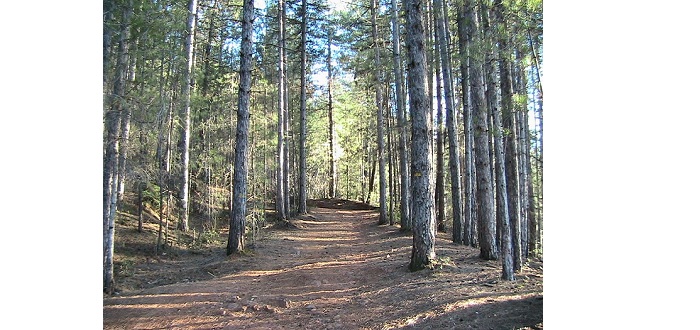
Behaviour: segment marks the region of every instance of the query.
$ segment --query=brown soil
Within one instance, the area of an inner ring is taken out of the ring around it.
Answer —
[[[542,263],[529,262],[513,283],[500,280],[500,261],[480,261],[477,249],[451,243],[449,234],[439,233],[436,248],[439,261],[435,270],[408,271],[412,242],[411,234],[400,233],[397,226],[377,226],[378,215],[375,208],[361,203],[335,200],[323,200],[312,203],[310,213],[290,221],[294,228],[266,228],[254,247],[242,256],[225,256],[225,241],[181,250],[172,248],[164,255],[153,257],[153,223],[144,234],[136,231],[132,220],[124,220],[117,231],[115,265],[117,295],[103,298],[103,325],[105,329],[382,329],[409,328],[432,329],[543,329],[543,286]]]

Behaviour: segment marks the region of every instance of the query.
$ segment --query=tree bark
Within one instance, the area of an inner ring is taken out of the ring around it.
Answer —
[[[393,58],[395,85],[396,89],[397,115],[399,134],[398,148],[399,158],[400,195],[399,199],[400,207],[400,215],[401,231],[406,231],[411,229],[410,213],[409,206],[409,184],[407,148],[407,139],[405,113],[405,103],[404,78],[401,65],[399,31],[397,0],[392,0],[392,36]]]
[[[178,226],[180,230],[188,231],[189,205],[189,182],[190,142],[191,110],[191,80],[194,64],[194,39],[196,26],[197,4],[197,0],[189,0],[188,8],[187,29],[185,43],[185,49],[187,61],[183,77],[182,88],[182,92],[183,104],[181,110],[181,120],[183,127],[179,143],[181,155],[181,170],[179,198],[178,200],[179,206],[179,222]]]
[[[278,218],[282,220],[288,219],[288,211],[285,207],[286,205],[286,194],[288,192],[284,190],[284,181],[285,133],[284,129],[285,125],[285,113],[284,92],[285,88],[284,84],[285,80],[284,76],[285,70],[284,65],[284,27],[285,5],[285,0],[279,0],[278,5],[278,53],[279,57],[278,62],[278,121],[277,133],[278,135],[277,148],[277,194],[276,203]]]
[[[435,189],[436,221],[438,231],[445,232],[445,211],[444,156],[444,135],[442,93],[442,84],[440,48],[438,29],[438,15],[435,4],[433,7],[433,18],[432,22],[434,27],[433,31],[434,39],[434,55],[433,59],[435,74],[435,87],[436,109],[436,116],[437,124],[435,128],[436,132],[436,152]]]
[[[254,9],[254,0],[245,0],[243,4],[242,21],[242,27],[240,83],[238,97],[238,106],[236,132],[236,140],[233,191],[233,205],[230,215],[230,226],[227,249],[227,255],[242,252],[245,247],[244,232],[245,234],[247,190],[248,158],[247,152],[249,139],[250,105],[250,100],[252,76],[253,31]]]
[[[301,53],[301,79],[300,114],[299,153],[299,191],[298,214],[307,214],[307,177],[306,143],[307,135],[307,109],[306,76],[307,54],[306,50],[307,34],[307,0],[302,0],[301,16],[302,16],[300,53]]]
[[[478,220],[478,237],[480,249],[480,258],[487,260],[496,260],[498,256],[498,249],[496,245],[496,222],[494,208],[494,198],[489,150],[488,113],[483,85],[484,79],[481,67],[483,63],[483,57],[477,55],[476,51],[470,51],[470,63],[469,70],[470,90],[475,120],[474,126],[475,158],[477,186]],[[467,14],[467,40],[469,44],[475,43],[478,38],[478,33],[474,8],[476,1],[466,0]]]
[[[412,253],[409,269],[417,270],[432,266],[436,257],[434,243],[435,235],[432,229],[435,221],[433,200],[431,196],[430,187],[431,165],[429,159],[429,137],[428,133],[429,111],[429,101],[427,97],[426,83],[427,79],[426,62],[426,52],[423,18],[423,3],[419,0],[406,0],[407,32],[408,78],[408,90],[410,97],[410,109],[412,121],[412,132],[411,149],[412,159],[411,163],[413,204],[412,215],[414,220]]]
[[[114,290],[114,232],[117,209],[118,156],[119,152],[119,130],[120,118],[123,111],[127,67],[128,45],[130,21],[133,10],[131,0],[124,9],[120,29],[119,47],[112,94],[108,96],[109,102],[109,108],[105,113],[105,123],[107,134],[104,142],[103,171],[103,291],[108,294],[112,294]]]
[[[378,224],[382,225],[387,223],[387,216],[386,193],[387,193],[385,148],[384,135],[383,100],[381,67],[378,32],[376,19],[378,7],[377,0],[373,0],[372,7],[372,20],[374,48],[375,80],[375,94],[377,109],[377,141],[379,169],[379,217]]]
[[[452,75],[449,44],[450,44],[448,26],[446,18],[447,11],[442,1],[438,0],[433,0],[434,7],[436,14],[435,18],[437,35],[439,44],[439,53],[441,60],[442,73],[444,84],[445,108],[448,133],[449,147],[449,164],[451,180],[451,192],[453,224],[453,242],[458,243],[462,243],[462,227],[464,223],[462,208],[462,187],[461,183],[459,141],[457,131],[457,126],[455,118],[454,97],[454,90],[452,84]]]
[[[504,31],[507,31],[507,25],[504,16],[504,6],[501,0],[495,0],[493,5],[494,18],[496,26],[501,26],[497,30],[502,32],[496,35],[499,54],[498,59],[500,78],[502,118],[503,128],[507,133],[504,143],[505,159],[505,166],[507,182],[507,192],[508,216],[512,234],[513,258],[513,270],[516,272],[520,271],[522,266],[522,256],[520,210],[519,195],[519,180],[518,161],[517,157],[518,149],[516,134],[515,116],[513,109],[513,91],[510,66],[509,55],[510,50],[509,41]]]
[[[337,175],[337,164],[335,159],[334,128],[333,109],[332,86],[332,55],[331,51],[332,41],[332,31],[329,27],[328,33],[327,58],[328,84],[328,121],[329,143],[329,175],[328,198],[336,198],[337,185],[336,181]]]
[[[464,181],[465,201],[464,216],[465,220],[462,237],[463,244],[467,245],[476,246],[476,242],[473,228],[476,228],[476,220],[475,179],[473,149],[473,123],[472,113],[470,110],[471,104],[469,80],[469,59],[467,38],[466,13],[466,7],[461,5],[458,9],[458,28],[460,65],[462,97],[463,122],[465,138],[465,170]]]

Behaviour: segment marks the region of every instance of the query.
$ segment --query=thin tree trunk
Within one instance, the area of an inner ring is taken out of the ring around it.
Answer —
[[[306,147],[307,131],[307,111],[306,106],[307,98],[306,87],[307,89],[306,76],[307,54],[306,50],[307,34],[307,0],[302,0],[302,5],[301,14],[302,18],[301,33],[301,43],[300,47],[301,57],[301,79],[300,114],[299,153],[299,191],[298,214],[307,214],[307,180],[306,176],[307,172]]]
[[[278,158],[277,163],[277,198],[276,203],[278,216],[280,220],[288,220],[288,213],[286,209],[286,192],[284,189],[284,163],[285,147],[284,140],[285,114],[284,110],[285,106],[284,101],[284,84],[285,80],[284,75],[285,71],[284,66],[284,27],[285,5],[285,0],[279,0],[278,5],[278,53],[279,57],[278,68],[278,121],[277,126],[278,139],[277,154]]]
[[[435,192],[436,218],[437,230],[445,233],[445,211],[444,156],[444,136],[442,94],[442,85],[440,47],[437,23],[438,16],[435,11],[437,6],[433,5],[433,18],[432,22],[434,27],[433,33],[434,37],[434,52],[435,88],[437,120],[436,131],[436,149]]]
[[[460,163],[459,142],[457,132],[457,126],[455,118],[454,95],[452,83],[452,75],[449,44],[450,43],[446,17],[447,12],[443,2],[439,0],[433,0],[434,7],[436,12],[435,20],[441,60],[442,74],[444,83],[445,107],[449,144],[449,164],[451,180],[452,213],[453,217],[453,242],[458,243],[462,243],[462,227],[464,223],[462,208],[462,191],[460,167]]]
[[[472,119],[469,79],[469,64],[466,22],[466,13],[464,5],[458,8],[458,26],[460,66],[462,94],[463,123],[465,138],[465,150],[464,165],[465,171],[464,179],[465,202],[464,215],[465,221],[462,234],[463,244],[474,246],[476,245],[473,228],[475,227],[476,217],[476,207],[474,189],[475,179],[473,173],[474,168],[473,149],[473,138]]]
[[[387,193],[385,148],[384,135],[383,100],[381,68],[378,31],[376,19],[378,9],[377,0],[373,0],[372,7],[372,21],[373,33],[374,53],[375,75],[375,94],[377,109],[377,144],[379,167],[379,217],[378,224],[382,225],[387,223],[387,207],[386,203]]]
[[[283,7],[282,24],[282,60],[284,63],[284,73],[283,77],[284,81],[283,95],[284,127],[283,129],[284,133],[283,143],[284,142],[283,182],[285,211],[289,219],[292,215],[292,209],[290,203],[292,193],[290,187],[290,162],[291,138],[289,106],[289,91],[288,72],[286,44],[286,2]]]
[[[377,161],[377,160],[376,153],[372,159],[372,163],[370,173],[370,175],[367,194],[367,198],[365,202],[369,204],[374,185],[376,171]]]
[[[143,182],[139,182],[137,186],[138,194],[138,199],[137,204],[138,208],[137,212],[138,224],[137,231],[140,233],[144,232],[143,231],[143,194],[144,186]]]
[[[400,195],[399,199],[400,203],[401,231],[405,231],[410,230],[411,226],[409,206],[409,181],[407,151],[407,142],[405,112],[406,112],[405,105],[404,77],[401,64],[398,16],[398,11],[397,0],[392,0],[392,36],[393,58],[395,84],[396,88],[397,116],[399,133],[398,150],[399,155]]]
[[[131,107],[127,105],[122,108],[120,122],[119,152],[118,161],[118,178],[117,199],[120,204],[123,200],[124,188],[125,183],[127,151],[129,142],[129,137],[131,120],[132,114]]]
[[[394,149],[392,143],[393,139],[391,138],[392,134],[392,117],[389,104],[386,106],[387,112],[387,144],[388,174],[388,189],[389,194],[388,197],[389,209],[387,217],[390,226],[394,225],[394,204],[395,199],[394,184],[394,171],[395,165],[393,160],[392,153]],[[386,99],[389,100],[390,97],[387,95]],[[387,85],[386,91],[389,90]]]
[[[227,249],[227,255],[243,252],[245,245],[244,234],[245,234],[247,190],[248,158],[249,127],[250,119],[250,100],[252,76],[253,33],[254,5],[253,0],[245,0],[243,4],[242,21],[242,29],[240,83],[238,94],[238,107],[236,131],[236,141],[233,186],[233,205],[230,216],[230,226]]]
[[[104,141],[105,149],[103,160],[103,291],[108,294],[112,294],[114,290],[114,237],[115,221],[117,210],[118,155],[120,147],[118,138],[120,119],[123,109],[127,67],[128,43],[130,20],[133,10],[131,0],[123,12],[121,26],[119,48],[112,95],[108,97],[110,101],[110,107],[105,114],[105,124],[107,132],[106,140]]]
[[[500,32],[496,37],[499,53],[498,60],[500,76],[502,119],[503,127],[508,133],[505,137],[504,145],[505,159],[505,166],[507,181],[507,190],[508,218],[512,233],[513,261],[513,270],[518,273],[522,267],[521,223],[520,218],[519,187],[519,175],[517,157],[518,146],[516,138],[515,119],[512,96],[513,92],[509,56],[510,49],[508,37],[503,33],[507,30],[504,12],[505,11],[502,0],[495,0],[493,6],[494,19],[496,27],[500,26]]]
[[[502,261],[502,279],[510,281],[514,280],[513,259],[513,251],[510,220],[510,216],[508,200],[508,188],[506,183],[505,160],[502,124],[502,116],[496,100],[497,93],[496,88],[495,65],[496,59],[493,53],[494,43],[493,32],[493,28],[490,24],[486,8],[482,5],[483,22],[485,34],[484,40],[488,48],[486,52],[487,59],[485,65],[487,73],[487,100],[492,113],[494,135],[493,139],[495,164],[496,198],[497,210],[496,214],[500,241],[500,246]]]
[[[411,163],[413,204],[412,215],[414,220],[413,231],[413,242],[411,260],[409,268],[415,270],[431,267],[436,257],[434,244],[435,236],[433,229],[435,219],[433,202],[430,190],[431,165],[429,159],[430,152],[429,145],[429,101],[427,97],[426,83],[427,77],[425,52],[426,48],[423,19],[423,9],[421,0],[406,0],[407,31],[408,77],[408,89],[410,97],[410,108],[412,123],[412,134],[411,147],[412,159]]]
[[[474,126],[475,158],[477,186],[478,220],[478,237],[480,248],[480,258],[488,260],[496,260],[498,256],[498,248],[496,244],[496,222],[494,208],[494,197],[492,181],[491,166],[489,158],[489,146],[488,113],[483,84],[484,80],[482,71],[483,57],[479,56],[474,52],[470,52],[470,58],[469,74],[471,97],[475,119]],[[467,40],[470,45],[478,39],[478,31],[476,23],[476,13],[474,9],[475,1],[470,0],[466,2],[467,12]]]
[[[530,214],[528,214],[530,198],[528,188],[530,184],[528,168],[529,160],[529,137],[530,139],[529,129],[526,125],[526,121],[528,108],[520,102],[515,110],[519,151],[518,162],[520,175],[519,179],[520,195],[520,213],[522,232],[522,258],[528,258],[529,254],[529,244],[530,232],[529,230]],[[514,92],[519,95],[526,95],[524,71],[522,67],[522,52],[516,49],[516,61],[514,64],[515,69],[514,80],[515,84]]]
[[[179,142],[181,155],[181,178],[178,204],[179,202],[179,229],[183,231],[188,231],[189,227],[188,223],[189,211],[189,160],[191,113],[190,102],[191,104],[191,95],[192,73],[194,65],[194,38],[196,26],[197,0],[189,0],[188,9],[187,30],[185,42],[185,48],[187,61],[183,78],[182,91],[183,103],[181,113],[181,120],[183,127],[181,137]]]
[[[332,32],[329,27],[328,36],[328,46],[327,50],[328,54],[327,59],[328,83],[328,120],[329,142],[329,177],[328,194],[329,198],[336,198],[336,190],[337,166],[334,151],[335,147],[334,142],[334,127],[333,110],[332,87],[332,55],[331,51],[332,41]]]

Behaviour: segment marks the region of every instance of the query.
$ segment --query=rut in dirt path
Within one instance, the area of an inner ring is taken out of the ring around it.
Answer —
[[[416,325],[427,322],[438,328],[463,328],[465,318],[453,313],[475,306],[470,313],[476,326],[479,321],[478,308],[507,309],[499,305],[512,301],[514,323],[524,326],[541,322],[541,278],[534,277],[527,285],[516,286],[498,282],[497,263],[478,260],[474,249],[449,243],[445,234],[439,238],[438,255],[453,256],[454,264],[441,270],[410,273],[408,269],[411,247],[411,235],[399,233],[397,227],[377,226],[377,212],[373,210],[353,210],[312,207],[309,214],[292,221],[299,229],[271,231],[270,237],[259,243],[253,256],[228,259],[222,255],[206,266],[214,270],[228,263],[240,263],[242,268],[239,272],[205,281],[176,284],[148,289],[136,295],[104,299],[104,329],[380,329]]]

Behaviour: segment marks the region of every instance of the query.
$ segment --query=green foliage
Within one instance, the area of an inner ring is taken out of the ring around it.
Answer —
[[[218,245],[218,243],[222,243],[221,235],[215,230],[206,230],[199,232],[195,232],[195,237],[191,244],[190,243],[190,248],[196,249],[200,249],[214,244]]]
[[[156,209],[160,209],[160,192],[161,188],[157,185],[151,184],[147,184],[145,189],[143,190],[142,195],[143,203],[148,204],[151,208]]]

